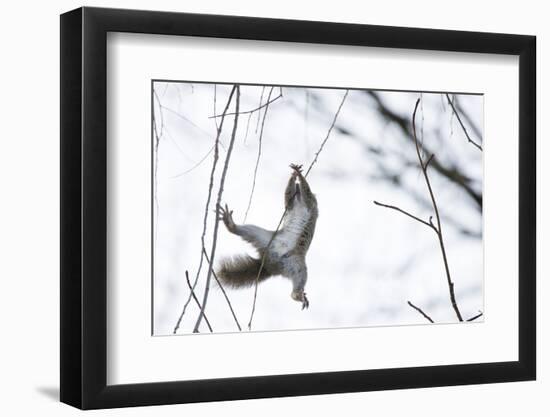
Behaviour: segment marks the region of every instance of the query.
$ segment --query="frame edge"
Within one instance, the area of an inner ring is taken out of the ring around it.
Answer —
[[[60,15],[60,195],[60,401],[78,408],[82,408],[82,327],[81,323],[82,303],[81,297],[82,283],[81,270],[82,266],[81,199],[82,192],[81,179],[81,156],[82,102],[82,15],[82,9],[77,9]]]

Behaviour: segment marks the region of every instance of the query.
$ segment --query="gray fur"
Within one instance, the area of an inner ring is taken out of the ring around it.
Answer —
[[[291,280],[293,284],[291,298],[302,303],[302,308],[306,308],[310,305],[304,291],[307,280],[307,269],[305,257],[313,238],[318,214],[317,201],[307,182],[301,173],[301,167],[292,164],[293,172],[288,182],[285,192],[285,216],[280,229],[276,233],[272,241],[273,232],[253,225],[236,225],[233,220],[232,213],[226,205],[225,209],[220,206],[221,218],[229,231],[241,237],[255,247],[259,253],[260,259],[254,258],[248,255],[244,255],[221,260],[218,275],[222,282],[234,288],[240,288],[253,285],[256,281],[262,258],[265,253],[265,260],[259,281],[263,281],[271,276],[281,275]]]
[[[238,255],[230,258],[226,258],[221,261],[217,275],[223,284],[233,288],[242,288],[249,287],[254,284],[259,272],[261,261],[248,255]],[[263,267],[259,279],[260,282],[268,278],[270,275],[265,267]]]

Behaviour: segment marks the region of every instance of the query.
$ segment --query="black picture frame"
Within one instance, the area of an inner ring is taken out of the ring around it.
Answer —
[[[536,376],[536,69],[536,38],[532,36],[303,21],[148,11],[93,8],[84,7],[61,15],[61,304],[60,312],[61,326],[61,401],[79,408],[88,409],[335,393],[533,380]],[[519,57],[519,271],[519,361],[505,362],[299,374],[107,386],[107,322],[106,303],[107,185],[106,38],[108,32],[121,32],[312,43],[515,55]]]

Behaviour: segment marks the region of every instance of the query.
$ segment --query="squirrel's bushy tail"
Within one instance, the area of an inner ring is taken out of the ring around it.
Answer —
[[[261,260],[252,257],[248,255],[239,255],[229,258],[222,259],[219,265],[217,275],[222,284],[234,288],[240,288],[252,286],[257,279],[261,264]],[[272,275],[266,270],[264,265],[259,278],[259,283]]]

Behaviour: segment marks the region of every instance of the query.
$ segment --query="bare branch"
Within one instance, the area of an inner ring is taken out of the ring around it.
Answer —
[[[425,318],[429,321],[429,322],[434,323],[434,322],[430,316],[426,314],[423,310],[416,306],[412,303],[409,301],[407,301],[408,305],[414,309],[418,312]]]
[[[317,161],[319,154],[320,154],[329,138],[332,131],[335,125],[336,121],[349,92],[347,89],[338,108],[333,119],[326,136],[321,144],[320,148],[319,149],[316,153],[313,160],[310,165],[305,175],[307,177],[313,166]]]
[[[243,330],[242,329],[238,320],[236,316],[235,312],[227,294],[222,284],[214,270],[212,268],[212,273],[229,307],[231,313],[233,317],[239,331]],[[206,250],[204,250],[204,255],[208,263],[211,265],[210,260],[206,252]]]
[[[270,92],[267,100],[266,103],[262,104],[259,106],[253,109],[246,111],[242,111],[239,113],[240,115],[249,114],[253,113],[260,110],[265,107],[267,107],[274,102],[283,97],[282,93],[281,92],[278,96],[271,100],[269,98],[274,88],[275,87],[271,87],[271,91]],[[216,115],[212,116],[209,116],[209,118],[218,118],[222,116],[223,115]],[[226,115],[235,115],[235,113],[229,113]]]
[[[248,136],[250,123],[253,113],[250,113],[248,116],[245,135],[243,142],[243,145],[246,145],[246,143]]]
[[[443,238],[441,221],[437,204],[427,172],[427,170],[422,160],[420,149],[416,132],[416,121],[415,123],[416,114],[420,100],[417,100],[414,110],[412,120],[414,141],[418,159],[419,160],[423,175],[429,192],[436,218],[437,224],[437,234],[444,263],[451,303],[459,321],[464,321],[456,302],[454,288],[454,284],[451,279],[449,266]]]
[[[248,324],[248,330],[251,330],[252,323],[255,311],[257,298],[257,292],[258,288],[259,278],[264,267],[268,250],[281,226],[287,212],[286,207],[273,234],[267,245],[262,257],[260,267],[255,281],[253,303],[249,321]],[[344,95],[331,124],[328,130],[327,134],[309,167],[305,175],[306,178],[317,160],[320,153],[328,140],[336,122],[336,121],[349,92],[347,89]]]
[[[213,138],[211,134],[199,126],[191,120],[177,111],[169,107],[162,105],[161,107],[165,110],[177,117],[186,122],[199,131],[204,135],[210,138]],[[218,137],[219,144],[225,149],[224,145]]]
[[[458,111],[457,110],[454,105],[448,94],[446,93],[445,95],[449,104],[451,107],[469,143],[470,143],[475,146],[475,147],[481,151],[483,150],[481,146],[479,144],[472,140],[464,124],[463,123]]]
[[[430,163],[434,157],[434,156],[433,152],[430,157],[428,159],[424,164],[424,169],[427,169]]]
[[[193,289],[190,282],[189,277],[188,271],[186,269],[185,274],[187,283],[192,295],[192,296],[200,311],[202,308],[198,299],[197,298]],[[205,314],[205,321],[210,332],[213,332],[212,328]]]
[[[214,93],[213,104],[214,114],[218,113],[217,112],[217,84],[214,84]],[[214,119],[215,126],[217,131],[218,127],[217,119]]]
[[[428,178],[427,169],[428,165],[433,159],[433,153],[429,158],[426,163],[423,162],[420,145],[416,133],[416,113],[421,99],[417,99],[412,117],[412,130],[416,153],[420,166],[430,197],[433,209],[435,214],[437,225],[434,224],[431,215],[428,222],[427,222],[397,207],[385,205],[375,202],[375,204],[384,206],[396,210],[433,229],[437,235],[444,264],[447,281],[448,285],[451,304],[459,321],[462,323],[463,319],[457,304],[454,289],[454,284],[451,279],[450,271],[445,247],[443,238],[442,227],[439,211],[429,177]]]
[[[201,252],[199,265],[195,279],[192,287],[193,291],[195,289],[199,278],[203,263],[203,252],[205,249],[205,238],[207,226],[208,215],[212,192],[216,167],[219,156],[219,142],[225,118],[222,118],[218,128],[214,148],[214,157],[210,177],[207,201],[205,207],[203,222],[203,228],[201,236]],[[183,307],[182,311],[173,330],[173,334],[175,334],[179,328],[181,321],[192,298],[192,294],[191,293]],[[224,113],[226,113],[232,100],[236,87],[235,85],[231,91],[231,92],[224,110]]]
[[[458,112],[461,114],[463,118],[473,131],[474,135],[478,137],[481,143],[482,141],[482,137],[483,137],[482,133],[480,129],[475,123],[470,116],[469,113],[464,110],[462,106],[460,101],[457,96],[453,96],[453,103]]]
[[[481,211],[482,205],[482,194],[472,186],[472,180],[461,172],[460,168],[452,165],[448,166],[434,159],[431,163],[431,167],[451,182],[463,190],[476,204]],[[390,122],[394,123],[402,132],[406,138],[414,144],[413,134],[411,130],[411,124],[409,118],[396,113],[387,107],[379,95],[374,91],[369,90],[365,93],[374,100],[380,115]],[[424,144],[419,144],[423,155],[433,154],[429,148]]]
[[[210,259],[210,263],[206,280],[206,284],[203,297],[202,308],[195,325],[193,332],[197,332],[204,314],[205,309],[207,304],[213,268],[213,264],[215,257],[219,224],[219,209],[221,202],[225,181],[232,152],[235,140],[238,124],[240,97],[240,88],[237,83],[232,90],[235,91],[236,100],[233,129],[220,181],[217,199],[216,210],[217,214],[215,219],[213,237]],[[201,253],[201,260],[202,258],[202,251]]]
[[[270,101],[269,100],[275,87],[271,87],[267,100],[261,126],[260,133],[258,140],[258,152],[253,175],[253,179],[252,186],[247,207],[244,218],[243,223],[246,221],[252,201],[256,183],[257,173],[261,156],[262,146],[262,141],[265,123]]]
[[[467,321],[469,322],[474,321],[482,316],[483,316],[483,312],[479,311],[480,312],[476,315],[466,320]]]
[[[262,89],[260,97],[259,106],[263,105],[262,104],[263,98],[265,91],[266,85],[262,86]],[[260,112],[258,112],[257,115],[258,115],[256,123],[255,133],[257,134],[259,128],[260,120]]]
[[[160,134],[158,131],[155,115],[155,109],[153,105],[152,112],[153,132],[155,137],[154,148],[154,159],[153,180],[154,194],[153,192],[155,207],[154,206],[155,217],[155,235],[154,233],[155,248],[157,243],[158,232],[159,204],[157,191],[158,177],[158,169],[159,157],[158,152],[159,150],[160,140],[163,135],[164,131],[164,118],[160,101],[158,96],[153,86],[153,97],[157,100],[160,116],[161,123]]]
[[[207,153],[196,163],[190,168],[182,172],[171,177],[169,178],[174,179],[175,179],[180,177],[189,173],[201,165],[212,152],[215,148],[216,145],[213,145]]]
[[[431,221],[430,217],[430,222],[427,222],[421,219],[398,207],[381,203],[377,201],[373,201],[374,204],[380,206],[395,210],[421,223],[427,226],[431,229],[435,231],[437,234],[437,230],[435,226]]]

